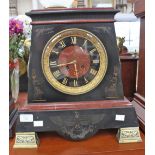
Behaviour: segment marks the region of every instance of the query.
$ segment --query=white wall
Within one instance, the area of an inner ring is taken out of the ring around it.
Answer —
[[[43,9],[43,7],[40,3],[39,0],[17,0],[17,11],[18,15],[22,15],[26,13],[27,12],[31,11],[32,10],[39,9]]]
[[[17,0],[17,11],[18,15],[22,15],[31,10],[32,10],[32,0]]]

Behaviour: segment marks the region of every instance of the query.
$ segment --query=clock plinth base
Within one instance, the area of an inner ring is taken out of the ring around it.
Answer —
[[[124,99],[125,100],[112,100],[96,101],[74,102],[52,103],[44,103],[27,104],[19,108],[19,114],[16,128],[16,132],[44,132],[55,131],[62,136],[68,139],[73,140],[82,140],[90,137],[94,135],[98,130],[103,129],[110,129],[114,128],[117,129],[122,128],[137,127],[139,126],[137,118],[134,107],[132,105],[128,100]]]
[[[39,140],[37,134],[34,132],[17,132],[16,134],[15,143],[13,147],[14,148],[37,148],[39,144]]]
[[[122,128],[118,129],[117,138],[120,144],[121,143],[129,143],[138,142],[142,142],[141,135],[140,137],[139,127],[130,127],[126,128]]]

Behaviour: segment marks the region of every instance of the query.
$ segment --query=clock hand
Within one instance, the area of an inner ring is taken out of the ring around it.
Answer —
[[[71,61],[71,62],[63,64],[59,64],[57,65],[58,67],[65,66],[71,64],[75,64],[77,62],[75,61]]]
[[[74,60],[72,61],[67,63],[61,64],[59,64],[51,67],[60,67],[65,66],[71,64],[75,64],[76,62],[76,60]]]
[[[78,72],[76,63],[74,63],[75,70],[77,81],[78,79]]]

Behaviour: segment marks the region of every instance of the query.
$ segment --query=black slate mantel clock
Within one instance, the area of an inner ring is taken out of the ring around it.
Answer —
[[[74,140],[81,140],[89,137],[95,134],[100,129],[118,128],[119,130],[118,134],[120,142],[140,141],[137,118],[133,107],[124,97],[122,85],[120,63],[119,59],[114,26],[114,16],[117,11],[118,10],[98,8],[90,9],[91,8],[84,9],[59,9],[33,10],[26,14],[32,18],[32,37],[31,50],[29,62],[28,95],[28,103],[19,109],[19,115],[17,123],[16,136],[16,142],[15,147],[20,147],[27,146],[34,147],[37,145],[33,141],[35,136],[31,133],[50,131],[55,131],[64,137]]]

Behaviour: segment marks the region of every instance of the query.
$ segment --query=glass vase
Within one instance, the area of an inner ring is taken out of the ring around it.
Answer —
[[[14,59],[11,63],[12,63],[12,65],[11,69],[8,70],[10,70],[9,75],[10,73],[9,77],[10,75],[10,85],[11,89],[10,87],[11,91],[11,95],[14,101],[14,103],[17,102],[18,97],[19,93],[19,63],[18,59]]]

